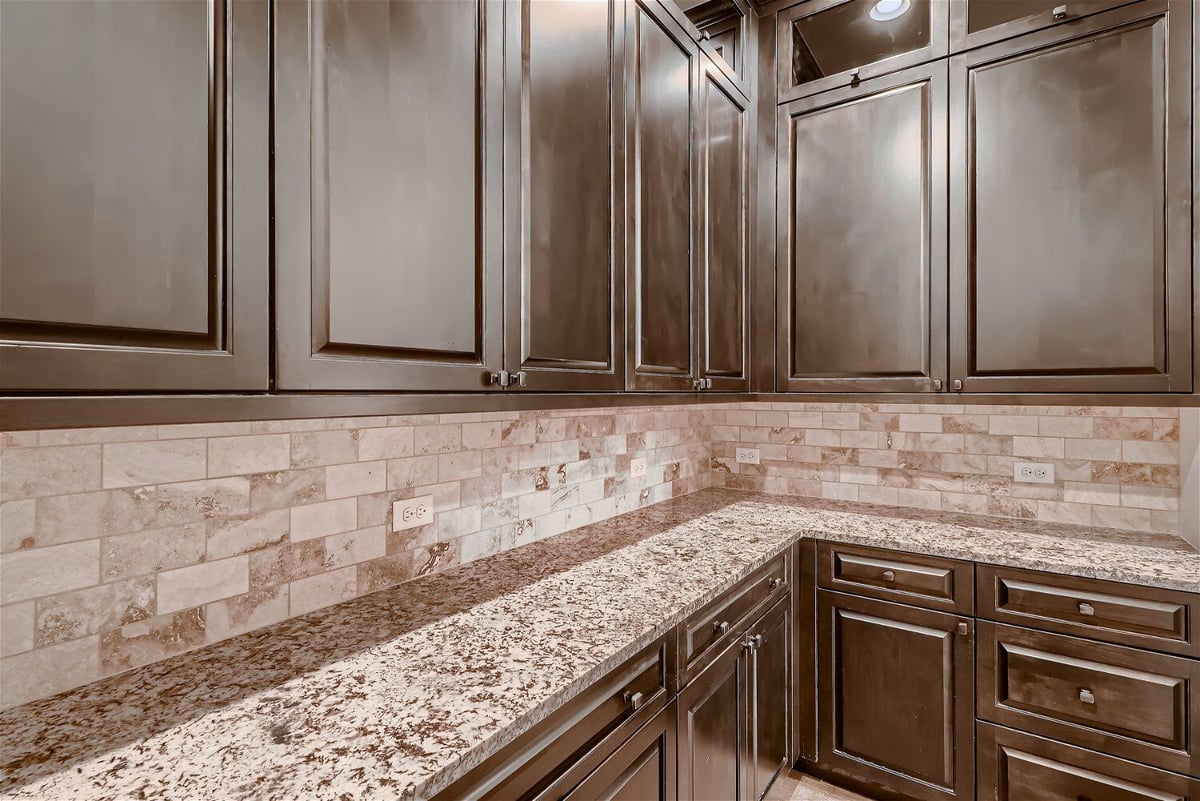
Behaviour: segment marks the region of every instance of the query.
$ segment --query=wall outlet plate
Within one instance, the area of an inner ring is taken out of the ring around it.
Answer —
[[[433,495],[426,495],[410,499],[398,500],[393,503],[393,531],[400,531],[430,524],[433,520]]]
[[[736,462],[740,464],[760,464],[760,450],[756,448],[744,448],[738,447],[735,452]]]
[[[1029,483],[1053,484],[1055,480],[1054,473],[1054,465],[1050,463],[1014,462],[1014,482]]]
[[[644,477],[647,472],[647,460],[643,457],[630,459],[630,473],[631,477],[636,478]]]

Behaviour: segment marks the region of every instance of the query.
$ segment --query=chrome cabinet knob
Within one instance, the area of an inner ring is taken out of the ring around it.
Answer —
[[[1054,19],[1059,20],[1065,19],[1067,15],[1067,5],[1063,4],[1055,7],[1052,12]]]
[[[956,379],[952,381],[952,386],[955,391],[962,391],[964,385],[962,379]]]
[[[942,391],[943,387],[943,383],[941,379],[934,379],[933,384],[933,389],[936,391]]]
[[[891,582],[895,580],[895,575],[894,571],[890,570],[885,570],[882,574],[882,578],[886,581]]]
[[[964,622],[959,622],[957,625],[957,631],[961,636],[965,636],[969,635],[970,631],[970,627],[968,623]]]
[[[713,630],[715,634],[719,635],[723,635],[728,631],[729,627],[729,623],[725,621],[715,622],[713,625]]]
[[[1089,690],[1085,688],[1081,688],[1079,691],[1079,699],[1082,703],[1089,704],[1095,704],[1096,699],[1093,693]]]
[[[777,589],[783,585],[784,579],[780,577],[774,577],[769,582],[769,589],[773,591]]]
[[[635,711],[639,709],[644,705],[645,697],[642,692],[632,692],[627,690],[623,695],[623,699],[627,706],[628,706]]]
[[[1086,616],[1094,616],[1095,610],[1091,604],[1084,602],[1080,602],[1078,605],[1079,614]]]

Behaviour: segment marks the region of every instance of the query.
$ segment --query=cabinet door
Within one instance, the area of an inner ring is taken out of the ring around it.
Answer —
[[[751,798],[753,780],[748,776],[751,708],[749,698],[751,690],[748,677],[749,663],[743,641],[733,644],[681,692],[678,699],[679,731],[679,794],[682,801],[747,801]]]
[[[536,390],[611,390],[624,388],[624,224],[622,80],[625,5],[614,0],[587,3],[522,1],[506,4],[507,65],[506,204],[506,370],[523,373],[512,387]]]
[[[628,339],[627,388],[638,390],[691,390],[696,377],[694,325],[693,261],[693,220],[695,163],[693,102],[698,78],[699,51],[682,27],[653,0],[638,0],[628,7],[626,99],[627,107],[627,183],[630,201],[627,212]]]
[[[924,801],[973,798],[973,686],[970,618],[820,590],[818,600],[820,740],[818,764],[824,768],[858,782]]]
[[[787,104],[778,112],[778,234],[777,389],[781,391],[937,391],[945,374],[946,245],[946,64],[939,62]]]
[[[162,3],[145,0],[63,0],[59,2],[0,2],[0,246],[0,391],[154,391],[266,389],[268,382],[269,190],[269,57],[267,8],[263,4],[196,0]]]
[[[784,597],[750,629],[751,692],[750,697],[753,709],[751,731],[751,766],[748,793],[753,799],[762,799],[781,770],[785,770],[792,761],[789,739],[795,705],[792,690],[793,617],[791,612],[792,598]]]
[[[1190,391],[1192,384],[1192,319],[1189,204],[1190,36],[1192,4],[1148,0],[951,58],[951,377],[967,391],[1078,391],[1115,392]]]
[[[711,380],[713,390],[748,391],[749,372],[748,299],[748,264],[749,128],[751,117],[749,101],[711,60],[705,55],[700,85],[699,115],[700,181],[700,250],[697,329],[700,347],[698,358],[700,377]]]
[[[276,2],[276,302],[278,385],[287,390],[483,390],[501,363],[501,263],[502,5],[496,0],[453,2],[328,0],[327,2]]]
[[[951,51],[956,53],[1051,26],[1074,21],[1084,16],[1138,0],[1072,0],[1068,3],[1061,0],[950,0],[950,39]]]
[[[599,798],[608,801],[674,801],[678,800],[676,780],[676,708],[673,702],[661,711],[570,793],[564,797],[564,801],[594,801]]]

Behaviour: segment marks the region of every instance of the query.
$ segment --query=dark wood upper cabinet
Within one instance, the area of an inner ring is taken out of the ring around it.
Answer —
[[[1138,0],[1013,0],[950,0],[950,44],[952,52],[959,52],[1056,25],[1074,22],[1087,15],[1124,5]]]
[[[699,44],[701,49],[713,62],[712,66],[726,76],[745,96],[750,94],[750,62],[754,56],[751,41],[754,25],[755,12],[747,0],[659,0],[666,9],[692,36]]]
[[[293,390],[484,390],[502,362],[502,106],[503,4],[496,0],[453,2],[330,0],[324,3],[277,1],[275,59],[276,302],[278,386]]]
[[[268,386],[269,193],[269,57],[267,8],[263,4],[192,0],[165,3],[123,0],[0,3],[0,173],[0,391],[100,391],[261,390]]]
[[[1109,392],[1191,391],[1192,384],[1192,325],[1190,185],[1191,69],[1191,2],[1144,1],[951,58],[951,378],[966,391]]]
[[[778,241],[776,366],[778,390],[934,392],[942,387],[946,355],[946,108],[947,76],[945,62],[921,66],[780,106],[777,125]]]
[[[863,81],[943,57],[948,53],[948,22],[949,6],[947,0],[852,0],[810,0],[779,12],[776,21],[776,40],[777,101],[782,103],[840,87],[854,86]]]
[[[700,197],[698,287],[698,377],[711,380],[713,390],[746,391],[749,387],[748,244],[749,144],[752,115],[749,101],[709,57],[704,56],[699,98]]]
[[[507,4],[506,225],[506,370],[521,374],[511,387],[535,390],[608,390],[624,388],[624,185],[623,82],[625,10],[624,2],[543,2],[523,0]]]
[[[697,371],[694,330],[694,218],[696,165],[694,91],[699,79],[699,50],[682,26],[654,0],[638,0],[627,7],[627,69],[625,86],[627,113],[627,295],[628,337],[627,388],[637,390],[692,390]]]

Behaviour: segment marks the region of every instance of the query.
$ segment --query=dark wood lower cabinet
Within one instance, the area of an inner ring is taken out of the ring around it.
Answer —
[[[572,801],[677,801],[676,762],[676,710],[673,702],[651,720],[580,784],[565,796],[545,795],[541,797],[549,801],[552,797]]]
[[[761,799],[778,775],[791,762],[790,731],[794,699],[791,686],[794,628],[791,599],[787,596],[767,612],[749,632],[750,648],[748,652],[751,665],[750,674],[752,691],[750,699],[753,704],[750,779],[753,783],[753,798]]]
[[[749,667],[743,642],[739,641],[730,645],[694,680],[684,689],[679,698],[679,781],[680,797],[692,801],[742,801],[747,798],[745,768],[748,758],[750,736]]]

